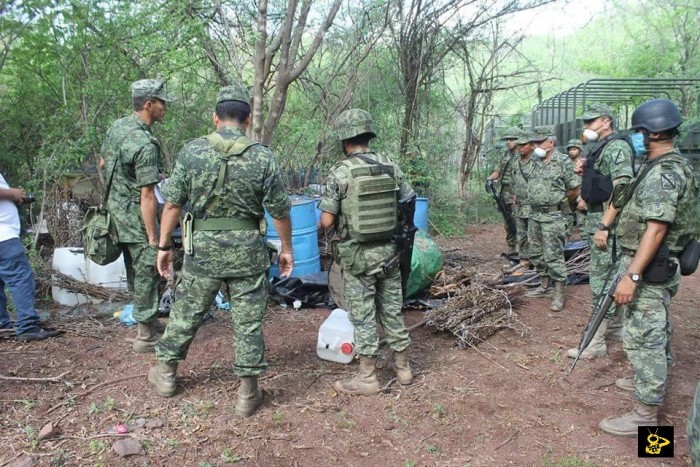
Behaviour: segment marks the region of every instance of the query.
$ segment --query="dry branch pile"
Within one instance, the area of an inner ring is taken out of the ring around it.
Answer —
[[[428,311],[426,315],[426,324],[440,331],[449,331],[455,336],[460,347],[475,346],[500,330],[506,328],[514,328],[518,322],[512,308],[524,291],[524,287],[514,287],[507,290],[496,289],[478,281],[476,271],[472,266],[473,262],[464,265],[464,259],[473,259],[462,252],[445,253],[444,267],[434,282],[430,290],[431,295],[438,298],[445,298],[446,302],[442,307]]]
[[[126,290],[107,288],[94,284],[84,282],[54,270],[49,277],[43,276],[37,276],[37,281],[40,282],[46,280],[50,281],[49,286],[56,286],[61,288],[70,292],[82,294],[87,296],[112,302],[120,302],[129,300],[129,295]]]

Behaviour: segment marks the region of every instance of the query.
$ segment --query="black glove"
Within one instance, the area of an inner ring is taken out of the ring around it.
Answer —
[[[485,184],[485,189],[488,194],[492,194],[492,192],[491,188],[493,185],[493,180],[487,178]]]

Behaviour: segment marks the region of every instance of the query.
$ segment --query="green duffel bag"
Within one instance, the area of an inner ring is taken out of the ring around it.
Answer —
[[[415,235],[411,260],[411,269],[406,286],[406,298],[412,298],[430,286],[438,273],[442,269],[443,261],[443,256],[437,244],[426,232],[419,230]]]

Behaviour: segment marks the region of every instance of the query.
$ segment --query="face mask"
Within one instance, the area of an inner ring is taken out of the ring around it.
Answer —
[[[645,144],[645,137],[644,133],[632,133],[630,137],[634,151],[636,157],[642,157],[646,154],[647,150]]]
[[[540,159],[544,158],[546,156],[547,152],[543,149],[539,147],[536,147],[532,153],[535,158]]]
[[[593,142],[597,141],[599,137],[598,133],[595,131],[591,129],[584,129],[583,133],[582,138],[584,141]]]

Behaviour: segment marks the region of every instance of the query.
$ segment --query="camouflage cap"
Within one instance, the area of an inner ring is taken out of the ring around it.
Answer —
[[[511,140],[518,139],[520,135],[521,131],[519,128],[515,127],[511,127],[503,131],[500,137],[501,140]]]
[[[372,138],[376,137],[372,117],[367,111],[360,109],[350,109],[343,112],[336,118],[335,125],[335,130],[339,139],[342,141],[363,134],[370,134]]]
[[[570,139],[566,147],[567,150],[572,147],[575,147],[581,150],[583,150],[583,142],[579,139]]]
[[[516,142],[517,145],[523,145],[528,143],[531,141],[531,137],[530,133],[525,131],[521,130],[517,139]]]
[[[539,126],[534,129],[534,133],[530,136],[529,141],[536,142],[543,141],[551,137],[555,136],[554,126]]]
[[[227,86],[220,89],[217,99],[216,103],[227,101],[238,101],[250,104],[250,98],[249,93],[247,88],[241,84],[236,84]]]
[[[167,95],[165,82],[157,79],[144,79],[133,82],[131,86],[132,90],[132,97],[154,97],[166,102],[170,102],[174,101],[173,97],[168,94]]]
[[[605,115],[612,117],[614,114],[612,110],[608,105],[600,103],[596,103],[589,105],[584,113],[580,118],[584,121],[593,120]]]

